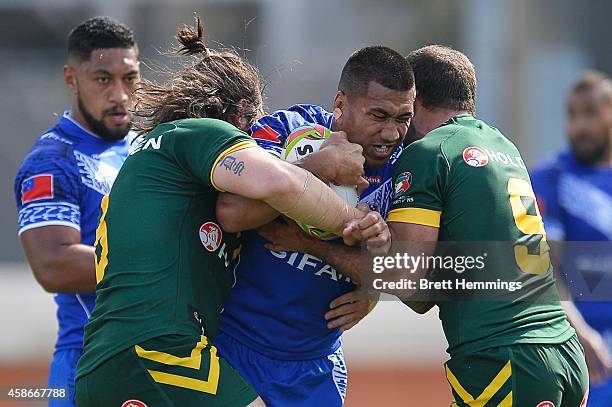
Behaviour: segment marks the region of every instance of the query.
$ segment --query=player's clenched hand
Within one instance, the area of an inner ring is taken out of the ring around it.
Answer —
[[[330,137],[323,142],[319,151],[324,158],[326,164],[322,175],[327,181],[332,182],[338,185],[357,185],[359,191],[365,189],[368,185],[367,181],[363,178],[365,159],[363,155],[363,149],[361,145],[349,142],[345,132],[341,131],[331,133]]]
[[[307,235],[293,220],[280,217],[273,221],[256,229],[257,233],[269,242],[265,246],[268,250],[277,251],[288,251],[307,252],[309,245],[313,238]]]
[[[354,326],[370,312],[370,302],[366,292],[359,290],[355,290],[337,298],[330,303],[330,310],[325,314],[325,318],[328,322],[327,327],[331,329],[339,328],[342,333]]]
[[[343,236],[346,244],[354,244],[355,240],[359,240],[364,241],[369,252],[376,255],[385,255],[389,251],[391,244],[391,233],[385,221],[379,213],[375,211],[368,211],[363,218],[350,221],[345,227],[343,231]],[[364,208],[360,204],[360,208]]]

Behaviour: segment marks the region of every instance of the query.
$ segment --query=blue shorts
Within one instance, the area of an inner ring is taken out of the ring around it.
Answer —
[[[337,349],[334,353],[323,358],[303,361],[281,360],[270,358],[247,347],[226,334],[220,333],[215,342],[219,355],[225,358],[253,387],[265,402],[268,407],[310,407],[314,406],[341,407],[345,399],[347,384],[347,371],[341,347]]]
[[[68,349],[56,351],[51,362],[48,381],[49,388],[62,388],[67,390],[67,397],[60,399],[49,399],[48,407],[76,407],[74,402],[75,388],[75,377],[78,361],[82,353],[82,349]]]
[[[588,403],[588,407],[612,407],[612,379],[608,379],[607,381],[599,385],[590,384]]]

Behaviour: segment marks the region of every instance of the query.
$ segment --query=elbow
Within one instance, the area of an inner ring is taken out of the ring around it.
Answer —
[[[60,285],[57,280],[53,271],[53,267],[48,263],[47,264],[43,264],[32,266],[32,270],[35,278],[39,284],[46,292],[51,293],[57,293],[61,291]]]
[[[235,201],[235,197],[230,194],[221,193],[218,198],[216,208],[216,218],[223,230],[229,233],[237,233],[246,230],[241,223],[241,219],[243,218],[240,208]]]
[[[62,283],[58,277],[62,275],[62,269],[64,266],[59,259],[52,256],[47,257],[49,258],[39,258],[34,262],[30,261],[30,265],[36,280],[45,291],[51,293],[57,293],[62,291]]]
[[[237,233],[243,230],[239,222],[239,217],[237,213],[229,208],[222,206],[217,205],[216,212],[216,216],[218,221],[220,225],[223,230],[229,233]]]

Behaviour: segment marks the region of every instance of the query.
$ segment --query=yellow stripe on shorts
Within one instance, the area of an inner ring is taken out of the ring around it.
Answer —
[[[446,376],[452,388],[461,399],[465,403],[472,407],[482,407],[489,402],[510,378],[512,374],[511,362],[509,360],[505,366],[501,369],[495,377],[487,386],[479,396],[475,398],[462,386],[450,369],[446,365]],[[512,392],[510,392],[497,407],[512,407]]]
[[[210,351],[210,365],[208,375],[208,380],[202,380],[180,375],[163,372],[156,370],[148,369],[147,371],[156,382],[201,392],[212,394],[216,394],[217,392],[220,374],[220,364],[216,347],[211,346]],[[184,357],[178,357],[164,352],[154,351],[148,351],[137,345],[135,347],[136,352],[139,357],[163,364],[167,365],[184,367],[199,370],[201,366],[202,351],[208,344],[208,339],[202,335],[200,340],[192,350],[190,356]]]

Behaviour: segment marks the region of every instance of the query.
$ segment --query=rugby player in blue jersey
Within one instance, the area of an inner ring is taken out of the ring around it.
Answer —
[[[268,406],[296,407],[301,406],[342,406],[345,397],[347,384],[347,371],[341,347],[341,333],[358,322],[369,311],[366,295],[357,290],[358,283],[347,276],[359,268],[360,248],[343,245],[341,241],[322,241],[307,236],[291,221],[276,219],[279,214],[264,203],[228,194],[221,194],[217,206],[217,213],[222,226],[230,232],[245,231],[240,263],[236,271],[236,282],[221,314],[220,331],[216,344],[220,352],[254,387]],[[385,216],[392,196],[391,167],[401,152],[401,145],[411,120],[415,96],[414,79],[410,66],[399,53],[386,47],[374,46],[361,49],[351,55],[344,67],[331,113],[316,105],[297,105],[261,118],[251,127],[252,135],[261,147],[278,157],[287,137],[297,127],[307,124],[320,124],[335,131],[319,150],[297,163],[323,179],[343,185],[358,184],[363,191],[359,200]]]
[[[566,126],[570,145],[552,160],[542,165],[532,173],[532,182],[544,221],[549,241],[612,241],[612,80],[603,74],[595,72],[586,72],[574,85],[567,100]],[[612,360],[610,356],[612,349],[612,301],[577,301],[577,303],[563,302],[570,321],[575,328],[585,351],[591,384],[588,405],[595,407],[612,407]],[[584,268],[585,254],[576,252],[567,244],[560,267],[568,273],[605,273],[602,269],[589,270]],[[609,279],[604,277],[599,284],[605,284]],[[576,279],[576,275],[568,274],[567,278]],[[573,263],[578,267],[569,267]]]
[[[107,17],[95,17],[76,26],[68,36],[68,62],[64,69],[65,80],[72,97],[72,108],[65,112],[54,126],[42,134],[24,159],[15,180],[15,196],[19,213],[18,220],[19,236],[27,258],[36,279],[45,290],[55,294],[59,331],[48,379],[49,387],[66,389],[66,398],[49,401],[49,406],[73,406],[74,378],[77,362],[83,350],[83,329],[94,306],[95,296],[94,241],[102,197],[108,193],[121,165],[127,156],[132,117],[129,111],[139,77],[138,49],[131,30],[123,24]]]

